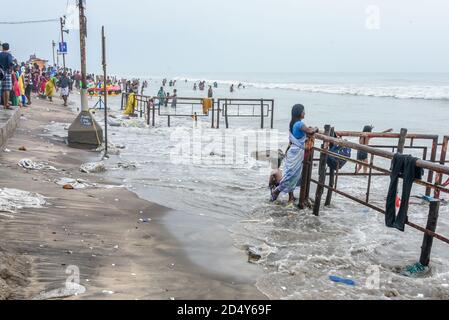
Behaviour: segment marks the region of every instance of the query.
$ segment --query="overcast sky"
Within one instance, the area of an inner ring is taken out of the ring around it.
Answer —
[[[449,1],[445,0],[198,0],[87,0],[88,32],[88,53],[89,71],[98,72],[101,67],[101,49],[100,34],[102,24],[107,28],[109,66],[112,73],[141,75],[148,74],[203,72],[432,72],[449,72]],[[51,40],[59,40],[59,23],[26,25],[0,25],[0,41],[8,41],[12,47],[12,51],[17,58],[23,59],[35,52],[38,56],[52,59]],[[11,7],[11,0],[0,0],[3,8],[8,7],[12,10],[0,10],[0,21],[12,21],[57,18],[67,12],[67,5],[74,5],[76,0],[14,0]],[[71,30],[67,39],[70,52],[67,58],[68,66],[79,66],[79,30]]]

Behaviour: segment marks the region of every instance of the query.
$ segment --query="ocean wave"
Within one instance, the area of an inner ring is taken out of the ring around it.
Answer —
[[[208,83],[216,82],[223,85],[230,85],[234,84],[236,87],[240,83],[245,86],[260,89],[268,89],[287,90],[311,93],[318,93],[342,95],[394,98],[399,99],[443,100],[449,100],[449,86],[435,85],[380,85],[342,84],[317,84],[295,83],[276,83],[254,82],[245,82],[237,80],[204,79],[194,78],[186,78],[178,77],[177,80],[187,80],[190,82],[206,81]]]

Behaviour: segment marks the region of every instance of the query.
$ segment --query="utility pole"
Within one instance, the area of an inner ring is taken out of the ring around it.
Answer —
[[[80,34],[80,42],[81,64],[81,111],[89,111],[88,105],[87,98],[87,69],[86,48],[87,26],[87,20],[85,16],[84,0],[78,0],[79,4],[79,12]]]
[[[60,19],[61,37],[61,42],[64,43],[64,34],[65,18],[61,17]],[[64,73],[66,69],[66,65],[65,54],[63,51],[62,55],[63,59],[63,67]]]
[[[104,89],[103,87],[104,93],[104,112],[105,140],[105,157],[107,157],[108,149],[108,107],[107,100],[108,96],[107,85],[107,72],[106,51],[106,44],[105,29],[103,25],[102,28],[102,61],[104,76],[103,83]]]
[[[90,149],[99,147],[103,142],[103,131],[100,125],[96,121],[90,112],[89,109],[87,97],[87,64],[86,54],[87,20],[85,14],[85,7],[84,7],[86,0],[78,0],[80,31],[80,44],[81,66],[81,112],[69,128],[68,137],[68,142],[70,147],[90,148]]]
[[[56,65],[55,54],[55,50],[56,44],[54,40],[52,41],[52,45],[53,61],[53,65]]]

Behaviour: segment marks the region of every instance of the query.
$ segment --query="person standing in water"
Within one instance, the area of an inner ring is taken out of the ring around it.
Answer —
[[[208,94],[208,98],[211,99],[213,98],[213,91],[212,86],[209,86]]]
[[[159,109],[163,104],[164,106],[164,103],[166,95],[163,87],[162,86],[157,94],[157,95],[159,102]]]
[[[171,97],[172,99],[171,107],[174,108],[178,107],[177,106],[177,89],[174,89],[173,96]]]
[[[308,135],[313,135],[319,132],[318,128],[307,127],[303,121],[305,117],[305,109],[303,105],[297,104],[292,109],[292,117],[289,128],[290,142],[285,159],[285,164],[284,175],[277,188],[272,191],[271,200],[273,202],[277,200],[281,193],[289,193],[289,205],[293,204],[295,200],[294,193],[295,189],[300,186],[305,152],[305,144]]]

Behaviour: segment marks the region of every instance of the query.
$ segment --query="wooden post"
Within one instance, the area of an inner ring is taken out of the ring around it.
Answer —
[[[402,128],[400,134],[400,136],[398,146],[398,151],[396,151],[400,154],[403,154],[406,140],[406,138],[408,131],[407,129]]]
[[[434,200],[430,202],[430,206],[428,218],[427,225],[426,229],[430,231],[435,232],[436,231],[439,213],[440,201],[438,200]],[[424,236],[420,260],[420,263],[424,266],[429,266],[430,262],[430,258],[433,242],[433,237],[427,234],[424,235]]]
[[[324,186],[326,178],[326,172],[327,154],[321,152],[320,158],[319,171],[319,183],[317,186],[315,200],[314,204],[313,213],[315,216],[319,216],[319,213],[321,201],[324,189]],[[329,136],[330,134],[331,127],[330,125],[326,125],[324,135]],[[327,142],[323,142],[322,149],[324,150],[328,150],[329,143]]]

